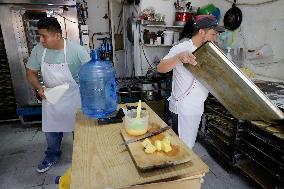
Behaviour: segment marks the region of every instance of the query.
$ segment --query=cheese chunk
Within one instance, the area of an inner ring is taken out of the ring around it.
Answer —
[[[149,141],[151,140],[147,138],[143,140],[142,145],[145,149],[147,145],[150,144],[152,145],[151,141]]]
[[[157,150],[157,151],[161,151],[162,149],[162,142],[160,140],[156,140],[155,142],[155,146]]]
[[[155,146],[151,144],[148,144],[145,149],[145,153],[146,153],[150,154],[155,152],[157,150]]]
[[[162,150],[167,153],[168,152],[172,150],[172,149],[171,145],[163,142],[162,145]]]

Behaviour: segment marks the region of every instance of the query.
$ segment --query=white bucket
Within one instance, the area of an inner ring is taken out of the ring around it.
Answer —
[[[179,38],[179,32],[174,32],[173,37],[173,44],[176,44],[174,45],[178,44]]]
[[[173,41],[173,36],[174,32],[172,31],[166,31],[162,32],[164,33],[164,45],[172,45]]]

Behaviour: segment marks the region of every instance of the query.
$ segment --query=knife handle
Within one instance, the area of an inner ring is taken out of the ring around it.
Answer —
[[[99,118],[98,121],[98,125],[103,125],[107,124],[120,123],[124,121],[122,119],[118,119],[113,117],[109,118]]]

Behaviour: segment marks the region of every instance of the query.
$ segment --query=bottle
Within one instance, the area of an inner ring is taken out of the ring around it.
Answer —
[[[97,118],[104,118],[116,111],[117,107],[116,86],[115,76],[115,72],[111,61],[105,61],[101,60],[99,55],[100,51],[99,49],[95,49],[91,54],[92,59],[87,63],[82,65],[79,71],[79,79],[81,100],[81,104],[83,113],[90,117]]]
[[[227,55],[226,55],[228,59],[232,60],[231,52],[231,48],[229,46],[227,49]]]
[[[68,168],[62,176],[57,176],[55,179],[55,184],[59,184],[58,188],[61,189],[70,189],[70,185],[71,181],[70,183],[71,173],[71,168]]]

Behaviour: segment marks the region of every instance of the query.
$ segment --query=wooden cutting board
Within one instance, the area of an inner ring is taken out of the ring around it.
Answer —
[[[143,140],[131,143],[126,145],[133,160],[136,166],[139,170],[144,171],[151,170],[155,168],[160,168],[183,163],[191,161],[190,153],[188,148],[171,129],[170,129],[158,135],[148,138],[153,141],[158,140],[162,140],[166,134],[171,135],[171,145],[173,150],[167,153],[163,152],[157,152],[157,151],[152,154],[148,154],[144,152],[144,148],[141,144]],[[126,141],[135,138],[135,137],[127,134],[124,128],[121,129],[121,134],[125,142]],[[161,126],[155,123],[150,123],[149,127],[149,131],[153,131],[159,129]]]

